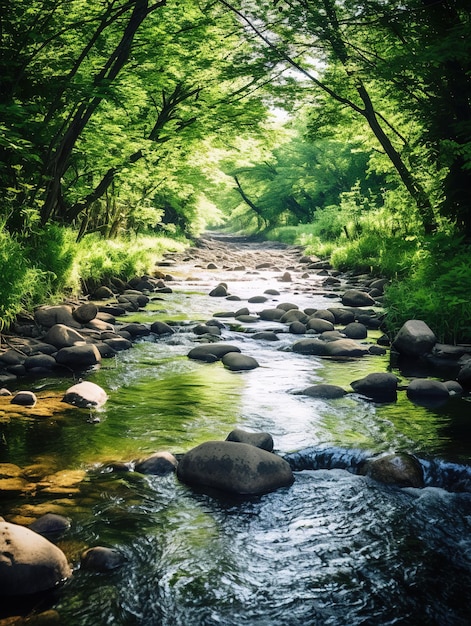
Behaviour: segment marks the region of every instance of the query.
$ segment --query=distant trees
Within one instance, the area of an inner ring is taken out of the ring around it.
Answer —
[[[371,132],[370,147],[383,153],[414,202],[425,232],[433,232],[442,218],[450,219],[466,236],[471,236],[471,212],[468,208],[471,170],[471,8],[466,0],[285,0],[218,0],[221,4],[233,11],[252,38],[261,64],[268,67],[286,68],[284,91],[298,101],[308,97],[313,103],[311,116],[326,121],[325,103],[330,116],[327,123],[348,125],[353,117],[360,119]]]

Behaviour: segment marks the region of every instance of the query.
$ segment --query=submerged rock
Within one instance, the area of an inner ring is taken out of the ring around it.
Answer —
[[[398,378],[393,374],[385,372],[381,372],[379,373],[372,373],[361,379],[352,382],[351,386],[355,392],[375,400],[382,401],[395,401],[397,397]]]
[[[336,399],[345,396],[347,392],[341,387],[333,384],[320,383],[320,384],[309,386],[297,394],[301,395],[305,395],[316,398],[331,399]]]
[[[191,485],[209,487],[232,493],[247,495],[254,495],[266,493],[292,484],[294,478],[291,468],[285,460],[278,456],[249,444],[229,441],[210,441],[200,445],[186,453],[178,464],[177,475],[180,480]]]
[[[178,463],[176,458],[170,453],[166,451],[159,451],[144,459],[138,461],[135,465],[135,471],[144,474],[149,474],[163,476],[171,473],[176,470]]]
[[[82,553],[80,563],[82,568],[88,570],[104,573],[115,569],[121,566],[125,561],[124,555],[116,549],[99,546],[90,548]]]

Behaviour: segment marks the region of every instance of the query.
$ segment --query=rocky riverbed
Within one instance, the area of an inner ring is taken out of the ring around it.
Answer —
[[[298,355],[304,364],[311,359],[351,365],[347,382],[334,378],[289,389],[287,393],[329,403],[350,395],[378,405],[396,402],[400,393],[414,406],[438,408],[459,397],[465,412],[471,386],[471,348],[438,344],[432,330],[420,320],[410,320],[394,338],[385,335],[382,299],[387,281],[379,277],[343,274],[334,271],[326,261],[304,255],[302,249],[269,242],[262,243],[213,233],[204,237],[183,254],[168,254],[149,276],[136,277],[126,285],[117,280],[97,287],[92,294],[20,316],[10,333],[3,334],[0,357],[0,426],[15,420],[57,420],[78,412],[90,424],[100,424],[100,410],[114,393],[88,379],[143,341],[179,349],[179,354],[205,368],[221,367],[237,376],[249,376],[261,367],[279,378],[281,388],[293,361],[279,362],[273,355]],[[160,450],[139,458],[103,459],[98,465],[100,473],[172,476],[192,489],[215,490],[238,496],[261,495],[291,486],[298,471],[339,468],[397,488],[437,486],[430,463],[410,452],[389,450],[383,454],[323,448],[277,449],[271,433],[253,428],[221,432],[219,441],[198,442],[188,451]],[[49,553],[42,543],[43,536],[68,533],[67,507],[57,501],[83,493],[84,483],[97,466],[54,469],[54,461],[21,465],[10,462],[7,444],[0,452],[0,498],[8,505],[1,511],[5,518],[0,544],[0,581],[12,581],[11,559],[4,557],[14,544],[30,573],[7,586],[8,596],[23,595],[55,587],[73,571],[51,543]],[[85,550],[65,551],[75,567],[98,572],[114,570],[125,562],[114,547],[87,545]],[[463,467],[445,487],[458,491],[471,490],[469,474]],[[24,542],[36,542],[40,562],[24,559]],[[181,293],[177,308],[167,315],[166,300]],[[357,377],[355,362],[369,361],[364,375]],[[49,571],[46,587],[38,586],[38,571]],[[295,422],[295,415],[286,415],[286,423]],[[54,380],[62,382],[56,390]]]

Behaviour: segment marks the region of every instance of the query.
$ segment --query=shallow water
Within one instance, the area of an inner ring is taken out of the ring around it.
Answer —
[[[471,590],[471,497],[469,401],[461,398],[435,410],[414,405],[399,391],[397,403],[376,404],[351,393],[339,400],[321,400],[295,394],[309,385],[324,381],[345,387],[370,372],[388,370],[388,356],[338,361],[294,354],[289,346],[300,337],[280,333],[280,342],[263,342],[252,339],[254,328],[280,328],[278,324],[259,323],[245,326],[245,333],[231,328],[232,318],[219,318],[227,324],[222,340],[237,344],[245,354],[256,357],[261,367],[247,372],[231,373],[219,363],[207,364],[190,360],[186,356],[197,340],[189,322],[208,320],[216,311],[234,311],[248,304],[244,299],[274,285],[272,275],[230,275],[234,291],[244,300],[237,302],[211,298],[206,294],[221,276],[204,274],[193,281],[177,271],[174,291],[125,321],[185,321],[171,337],[145,339],[86,377],[106,389],[110,398],[99,413],[100,423],[88,423],[88,412],[76,409],[47,420],[17,418],[0,424],[0,461],[26,466],[41,464],[53,471],[85,469],[87,478],[68,492],[4,500],[0,513],[12,520],[50,510],[69,516],[73,527],[58,543],[76,567],[72,579],[43,605],[55,607],[63,623],[71,626],[122,625],[150,626],[275,625],[469,625]],[[108,471],[110,461],[131,461],[163,449],[179,454],[208,439],[224,439],[234,427],[271,432],[277,452],[291,459],[296,471],[294,485],[259,497],[239,498],[198,491],[181,484],[174,475],[162,477]],[[427,486],[423,489],[400,489],[382,485],[356,473],[360,461],[368,456],[389,450],[416,453],[424,466]],[[124,566],[106,575],[80,570],[78,557],[83,548],[96,545],[115,547],[127,557]],[[301,307],[326,308],[339,303],[319,293],[307,293],[290,284],[276,300],[298,302]],[[36,381],[36,388],[66,389],[70,379]],[[274,305],[276,301],[249,306],[252,312]]]

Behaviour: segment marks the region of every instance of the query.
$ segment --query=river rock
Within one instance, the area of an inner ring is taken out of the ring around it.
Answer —
[[[355,320],[355,316],[354,312],[349,309],[341,308],[330,308],[329,311],[334,315],[335,323],[340,324],[347,325]]]
[[[462,387],[467,390],[471,390],[471,359],[462,366],[458,373],[457,380]]]
[[[113,291],[108,287],[104,285],[103,285],[101,286],[100,286],[92,293],[91,298],[97,300],[103,300],[110,299],[114,297]]]
[[[84,369],[98,365],[101,363],[101,354],[95,345],[91,344],[81,344],[63,348],[58,351],[56,355],[56,362],[73,370],[77,370]]]
[[[29,529],[45,537],[49,537],[56,538],[61,535],[69,529],[71,525],[69,520],[64,516],[53,513],[46,513],[30,524]]]
[[[98,308],[95,303],[89,302],[81,304],[72,311],[73,318],[80,324],[86,324],[90,322],[96,318],[98,314]]]
[[[386,454],[386,455],[368,459],[363,466],[362,473],[367,476],[373,479],[386,484],[402,487],[416,487],[420,488],[424,486],[423,470],[421,464],[414,456],[407,454]]]
[[[405,355],[413,357],[418,357],[430,352],[433,348],[436,342],[436,338],[433,332],[423,320],[409,320],[401,327],[394,340],[392,346],[398,352]]]
[[[278,341],[280,340],[276,332],[272,331],[262,331],[254,333],[251,337],[255,340],[270,341]]]
[[[133,346],[132,342],[128,339],[124,337],[116,336],[117,337],[112,337],[103,341],[112,348],[116,352],[117,352],[129,349]]]
[[[31,407],[31,408],[35,406],[37,402],[37,396],[31,391],[20,391],[15,394],[11,400],[11,403],[23,406]]]
[[[247,495],[254,495],[266,493],[292,484],[294,478],[291,468],[285,460],[278,456],[249,444],[229,441],[208,441],[191,450],[184,455],[177,468],[177,475],[180,480],[191,485],[208,487],[232,493]]]
[[[63,402],[81,408],[99,408],[107,401],[108,397],[105,391],[98,385],[89,381],[82,381],[70,387],[65,393],[62,399]]]
[[[58,349],[71,346],[84,341],[84,336],[75,329],[63,324],[55,324],[47,332],[43,339],[44,342],[52,345]]]
[[[232,371],[238,371],[251,370],[259,367],[259,363],[252,357],[238,353],[234,352],[229,352],[222,357],[222,362],[225,367]]]
[[[221,343],[214,343],[212,344],[204,344],[191,349],[187,356],[191,359],[200,360],[208,362],[221,359],[225,355],[231,352],[241,353],[239,348],[233,345]]]
[[[351,322],[342,331],[347,337],[351,339],[355,339],[359,340],[367,338],[368,333],[367,328],[364,324],[357,322]]]
[[[280,321],[284,314],[284,312],[282,309],[276,308],[274,309],[264,309],[258,313],[260,319],[267,321]]]
[[[333,313],[329,310],[325,309],[321,309],[316,311],[312,314],[311,319],[318,319],[325,320],[329,322],[333,325],[335,322],[335,317]]]
[[[310,355],[315,355],[322,356],[327,354],[327,343],[319,339],[315,338],[306,338],[296,342],[292,346],[292,351],[296,353]]]
[[[437,380],[427,379],[420,379],[413,379],[409,384],[406,392],[409,399],[413,401],[431,400],[432,401],[446,401],[449,397],[449,391],[447,387],[444,383]]]
[[[398,378],[393,374],[385,372],[378,373],[372,373],[361,379],[352,382],[351,386],[355,392],[378,401],[395,401],[397,397]]]
[[[139,323],[131,322],[120,327],[120,331],[124,331],[127,332],[134,338],[146,336],[150,334],[150,329],[147,325]]]
[[[125,562],[125,558],[123,554],[117,550],[112,548],[97,546],[88,549],[81,554],[80,564],[82,569],[103,573],[114,570],[119,567]]]
[[[303,323],[307,323],[309,317],[302,311],[298,309],[291,309],[286,311],[283,315],[279,321],[285,324],[289,324],[295,321],[299,321]]]
[[[314,385],[310,386],[299,392],[298,391],[299,395],[305,395],[316,398],[331,399],[336,399],[345,396],[347,392],[341,387],[336,385],[324,383]]]
[[[63,304],[65,305],[42,306],[37,308],[34,312],[34,317],[35,321],[38,325],[50,328],[57,324],[62,324],[74,328],[80,328],[80,324],[73,316],[73,310],[71,306]]]
[[[348,289],[343,295],[341,300],[343,305],[347,306],[358,307],[371,306],[375,304],[375,300],[366,292],[360,290],[354,289]]]
[[[361,357],[369,353],[369,349],[368,346],[363,345],[351,339],[339,339],[332,341],[326,342],[326,355],[335,358],[347,357],[354,358]]]
[[[57,363],[54,357],[50,355],[41,353],[27,357],[24,363],[25,369],[29,370],[37,368],[41,368],[43,370],[51,370],[57,366]]]
[[[173,472],[177,469],[178,462],[174,455],[166,451],[159,451],[144,459],[137,461],[135,465],[135,471],[144,474],[149,474],[163,476]]]
[[[225,297],[228,295],[227,286],[223,284],[219,284],[213,289],[209,292],[209,296],[214,297]]]
[[[306,328],[320,334],[324,332],[334,330],[334,324],[326,319],[311,317],[307,323]]]
[[[306,333],[307,329],[306,325],[304,324],[300,321],[293,321],[289,326],[289,332],[292,334],[296,334],[301,335]]]
[[[226,438],[226,441],[230,441],[249,444],[272,453],[274,446],[273,438],[270,433],[264,432],[251,432],[240,429],[233,429]]]
[[[55,587],[63,581],[71,576],[72,572],[65,556],[61,550],[39,534],[25,527],[3,521],[0,521],[0,595],[27,595],[51,589]]]
[[[172,334],[175,332],[173,328],[168,324],[164,322],[160,321],[156,321],[151,324],[150,331],[155,334],[160,335]]]

